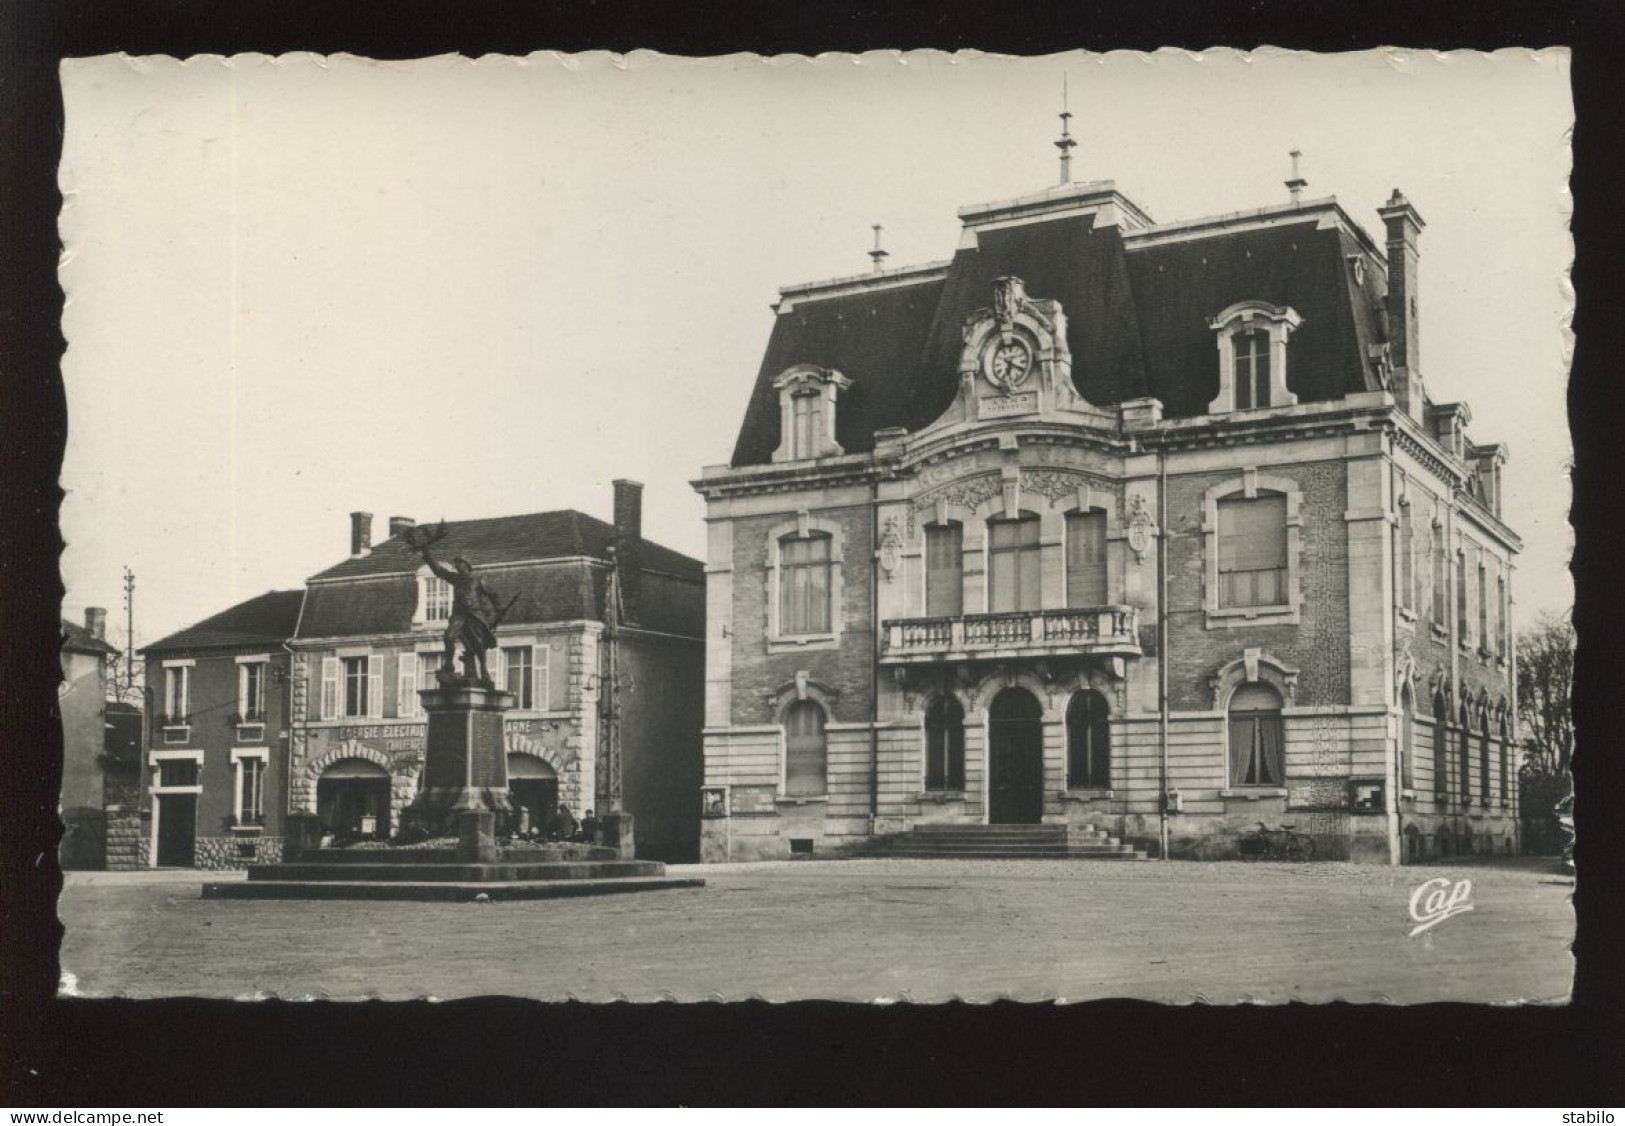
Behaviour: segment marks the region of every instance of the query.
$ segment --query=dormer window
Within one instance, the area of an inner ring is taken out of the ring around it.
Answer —
[[[840,391],[850,387],[851,381],[836,371],[811,365],[798,365],[787,370],[773,382],[780,397],[781,441],[772,458],[776,462],[803,460],[839,455],[844,452],[835,439],[837,398]]]
[[[1258,301],[1233,304],[1208,324],[1216,332],[1220,364],[1220,386],[1218,394],[1208,407],[1210,414],[1296,405],[1297,398],[1287,387],[1287,347],[1289,336],[1302,324],[1302,318],[1292,309]]]
[[[449,584],[425,567],[419,570],[416,577],[418,587],[417,612],[414,618],[414,625],[421,626],[429,625],[436,626],[443,624],[449,619],[452,606],[452,591]]]

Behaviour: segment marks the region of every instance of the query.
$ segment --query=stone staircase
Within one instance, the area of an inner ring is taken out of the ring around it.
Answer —
[[[1093,826],[1041,825],[976,825],[932,824],[917,826],[912,831],[873,838],[862,854],[869,857],[968,859],[1146,860],[1146,854]]]

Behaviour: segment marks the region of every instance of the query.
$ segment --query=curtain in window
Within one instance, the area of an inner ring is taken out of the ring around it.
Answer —
[[[1238,410],[1266,407],[1270,405],[1270,366],[1268,334],[1261,332],[1243,332],[1233,337],[1235,360],[1235,405]]]
[[[1024,516],[1015,520],[998,519],[989,521],[991,582],[991,607],[994,612],[1035,610],[1041,607],[1040,587],[1041,566],[1040,562],[1039,521],[1036,516]]]
[[[1071,607],[1089,607],[1105,605],[1108,601],[1106,551],[1106,513],[1099,511],[1069,513],[1066,518],[1066,559],[1067,605]]]
[[[532,647],[528,646],[512,647],[503,649],[504,661],[504,690],[515,695],[515,707],[521,710],[533,709]]]
[[[1248,684],[1237,690],[1231,699],[1229,729],[1232,785],[1281,787],[1284,783],[1284,731],[1280,709],[1280,696],[1266,685]]]
[[[950,696],[936,698],[927,711],[925,724],[926,738],[926,790],[941,790],[958,791],[964,789],[964,739],[963,710],[957,700]]]
[[[926,614],[932,617],[950,617],[960,615],[963,611],[962,551],[963,547],[962,527],[958,522],[926,527]]]
[[[1068,757],[1067,786],[1073,789],[1110,789],[1110,736],[1109,715],[1104,697],[1092,690],[1084,690],[1074,695],[1067,712]]]
[[[830,536],[822,534],[814,534],[807,538],[786,537],[780,541],[781,592],[780,632],[785,634],[830,633]]]
[[[1287,573],[1286,496],[1279,494],[1262,494],[1255,498],[1230,498],[1218,503],[1219,531],[1218,535],[1219,605],[1223,608],[1278,606],[1287,602]]]
[[[820,431],[821,420],[821,398],[817,393],[807,392],[793,395],[791,402],[793,421],[791,456],[798,459],[816,457],[822,447]]]
[[[813,701],[804,700],[793,703],[788,709],[785,720],[787,756],[786,761],[785,794],[795,796],[822,795],[826,793],[827,754],[824,711]]]

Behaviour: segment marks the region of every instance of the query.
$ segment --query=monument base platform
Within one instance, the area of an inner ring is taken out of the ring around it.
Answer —
[[[319,881],[263,879],[257,881],[204,884],[203,899],[280,899],[471,902],[482,896],[494,902],[582,897],[704,886],[704,879],[693,877],[669,877],[661,875],[649,877],[504,881],[402,881],[396,882],[337,880]]]

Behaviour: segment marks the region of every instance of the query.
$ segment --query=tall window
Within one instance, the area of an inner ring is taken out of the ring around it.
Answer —
[[[1232,784],[1236,786],[1262,786],[1279,787],[1284,784],[1284,731],[1281,713],[1281,698],[1271,687],[1261,684],[1246,684],[1236,690],[1231,699],[1229,710],[1229,735]]]
[[[1511,798],[1509,724],[1504,714],[1499,717],[1497,727],[1499,746],[1499,770],[1501,803],[1505,806],[1510,805]]]
[[[1073,789],[1109,789],[1111,785],[1110,766],[1110,736],[1109,715],[1104,697],[1094,690],[1084,690],[1075,694],[1069,704],[1066,718],[1068,745],[1067,787]]]
[[[816,390],[810,388],[793,394],[791,401],[792,421],[792,457],[797,459],[815,457],[822,448],[822,435],[820,431],[822,420],[822,397]]]
[[[1444,527],[1436,512],[1431,528],[1432,546],[1432,621],[1442,628],[1446,626],[1447,566],[1446,540]]]
[[[1287,574],[1286,496],[1272,493],[1249,499],[1240,497],[1221,499],[1218,504],[1219,608],[1277,607],[1287,601]]]
[[[1479,787],[1481,804],[1486,807],[1491,803],[1491,777],[1490,730],[1487,713],[1481,710],[1479,714],[1480,722],[1479,740],[1480,744],[1480,774]]]
[[[1415,592],[1414,538],[1413,505],[1406,499],[1401,500],[1399,518],[1399,578],[1400,604],[1403,609],[1415,611],[1417,607]]]
[[[258,756],[246,756],[239,759],[237,764],[240,774],[237,819],[239,824],[255,825],[263,822],[263,794],[266,759]]]
[[[813,532],[806,537],[786,536],[779,541],[780,563],[780,615],[779,632],[783,634],[822,634],[831,632],[831,537],[825,533]]]
[[[504,682],[505,690],[515,696],[515,707],[520,710],[531,710],[535,707],[533,655],[531,645],[503,648]]]
[[[1266,332],[1252,331],[1239,333],[1232,338],[1235,355],[1235,409],[1241,410],[1266,407],[1270,405],[1270,338]]]
[[[822,708],[813,700],[800,700],[790,705],[785,717],[786,745],[785,794],[791,796],[817,796],[827,793],[827,748],[825,732],[825,716]]]
[[[1497,657],[1504,659],[1507,654],[1507,636],[1506,575],[1498,563],[1497,568],[1497,590],[1495,604],[1495,636],[1494,649]]]
[[[1486,653],[1490,651],[1491,643],[1489,630],[1487,569],[1484,563],[1480,562],[1477,569],[1477,596],[1478,638],[1479,648]]]
[[[1469,630],[1467,578],[1468,574],[1465,552],[1457,555],[1456,580],[1457,636],[1458,641],[1467,639]]]
[[[1109,601],[1107,585],[1107,526],[1106,513],[1099,511],[1069,513],[1066,518],[1067,605],[1071,607],[1088,607],[1105,605]]]
[[[371,669],[372,657],[342,657],[344,716],[367,716],[371,714],[373,699]]]
[[[1398,744],[1400,756],[1399,772],[1402,789],[1414,789],[1414,729],[1415,725],[1414,700],[1410,686],[1406,684],[1401,691],[1401,729]]]
[[[189,687],[191,670],[189,666],[171,666],[164,669],[164,707],[163,722],[169,725],[183,725],[189,722]]]
[[[239,664],[238,714],[242,723],[259,723],[265,720],[265,690],[267,663],[258,661]]]
[[[1458,717],[1459,757],[1460,758],[1459,789],[1460,797],[1465,801],[1470,800],[1472,795],[1470,732],[1470,716],[1465,699],[1460,706]]]
[[[1025,514],[1017,519],[994,519],[989,521],[991,586],[990,605],[993,612],[1035,610],[1041,607],[1040,523],[1036,515]]]
[[[1436,799],[1443,799],[1449,794],[1449,752],[1448,707],[1442,692],[1434,694],[1434,716],[1435,724],[1433,733],[1434,791]]]
[[[930,525],[926,527],[926,614],[933,617],[952,617],[963,613],[963,578],[962,574],[963,546],[962,524],[957,523]]]
[[[925,719],[926,751],[926,790],[931,791],[962,791],[964,786],[964,716],[962,707],[953,696],[943,695],[933,701],[927,711]]]
[[[450,585],[444,580],[434,575],[429,575],[424,580],[424,593],[425,597],[424,618],[426,622],[442,622],[449,619],[452,605],[452,593]]]

